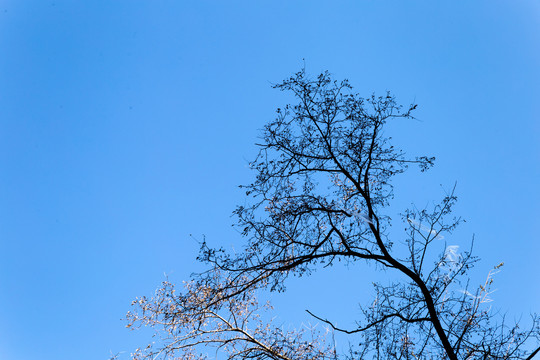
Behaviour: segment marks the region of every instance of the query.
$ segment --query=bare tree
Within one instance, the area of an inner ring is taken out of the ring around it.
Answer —
[[[150,326],[156,330],[156,342],[133,356],[137,359],[171,358],[178,356],[189,359],[205,358],[210,345],[231,359],[531,359],[539,352],[540,328],[535,315],[528,330],[522,330],[518,324],[509,324],[489,307],[492,278],[502,263],[489,273],[486,282],[475,290],[470,287],[467,274],[477,260],[469,251],[460,253],[456,247],[443,245],[441,238],[451,233],[461,221],[450,213],[456,200],[453,189],[432,209],[408,209],[401,214],[401,221],[405,228],[405,241],[392,240],[391,219],[385,211],[393,195],[392,178],[414,164],[424,171],[434,165],[433,157],[408,158],[402,150],[394,148],[384,132],[385,123],[396,118],[411,118],[416,104],[402,109],[391,95],[363,98],[353,92],[347,81],[335,82],[327,72],[312,79],[301,71],[274,88],[293,93],[298,103],[277,110],[276,119],[265,126],[261,139],[259,155],[251,165],[257,176],[253,183],[244,187],[252,205],[237,207],[238,227],[247,240],[243,252],[232,256],[222,249],[213,249],[203,242],[199,259],[209,264],[211,270],[194,276],[181,294],[176,293],[172,284],[166,282],[153,299],[136,299],[134,312],[128,314],[129,327]],[[362,261],[397,274],[404,280],[386,284],[375,284],[376,297],[370,305],[363,307],[354,329],[341,328],[321,314],[309,314],[333,333],[349,334],[355,341],[347,353],[338,353],[327,334],[314,331],[286,331],[272,324],[265,312],[272,309],[268,304],[260,306],[255,297],[262,290],[283,291],[287,276],[308,274],[315,269],[331,265],[337,261],[353,262]]]

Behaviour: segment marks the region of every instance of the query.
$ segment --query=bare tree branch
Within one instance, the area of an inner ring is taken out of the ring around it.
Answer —
[[[408,157],[404,151],[394,147],[385,133],[386,122],[411,118],[416,105],[402,108],[391,95],[362,97],[354,93],[348,81],[334,81],[328,72],[311,79],[302,70],[274,87],[294,94],[298,103],[277,110],[276,118],[264,127],[258,144],[259,154],[250,165],[256,174],[255,182],[243,186],[250,201],[234,210],[239,231],[247,239],[243,251],[233,255],[202,243],[198,259],[210,265],[210,270],[194,276],[182,294],[175,293],[174,286],[166,281],[153,299],[139,298],[134,304],[138,311],[128,314],[129,327],[149,326],[155,329],[157,342],[134,354],[134,359],[174,358],[178,353],[185,359],[204,359],[207,347],[213,347],[230,359],[431,359],[473,360],[488,359],[531,360],[540,350],[529,351],[540,339],[539,320],[533,315],[529,330],[521,330],[519,324],[509,325],[490,308],[493,277],[502,264],[489,273],[485,283],[474,290],[469,286],[468,274],[477,260],[471,251],[460,251],[458,245],[449,245],[445,242],[462,220],[451,215],[456,200],[455,187],[439,202],[428,208],[419,209],[414,206],[400,214],[405,233],[398,235],[388,229],[399,222],[392,221],[387,209],[393,196],[393,178],[415,164],[424,172],[434,164],[433,156]],[[264,314],[272,308],[268,305],[259,306],[255,295],[262,290],[283,291],[289,276],[306,275],[317,269],[327,268],[337,261],[352,263],[361,261],[387,270],[401,280],[387,284],[374,283],[375,299],[371,305],[362,307],[356,318],[357,328],[350,330],[339,327],[331,320],[308,313],[334,332],[348,335],[351,348],[342,355],[326,336],[313,331],[286,331],[275,326]]]

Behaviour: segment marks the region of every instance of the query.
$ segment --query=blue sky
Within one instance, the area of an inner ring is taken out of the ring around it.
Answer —
[[[106,359],[110,352],[131,351],[149,338],[125,329],[121,320],[135,296],[150,295],[167,273],[176,282],[201,268],[194,260],[198,249],[195,239],[205,234],[210,244],[228,246],[242,242],[232,225],[231,211],[244,200],[237,186],[253,178],[246,164],[254,156],[258,131],[288,99],[269,87],[304,66],[313,74],[328,69],[338,78],[348,78],[361,94],[391,90],[402,103],[418,102],[417,120],[391,127],[396,142],[411,154],[430,154],[438,157],[436,168],[424,175],[414,172],[397,180],[396,212],[414,200],[422,205],[457,183],[458,213],[468,220],[448,243],[465,244],[475,233],[477,254],[484,259],[475,271],[474,279],[482,279],[490,267],[504,260],[505,268],[498,276],[494,304],[515,317],[540,309],[539,260],[540,168],[540,4],[536,1],[218,1],[0,1],[0,8],[0,358],[14,360],[39,359]],[[286,295],[275,298],[284,322],[303,318],[306,306],[324,311],[335,290],[351,295],[340,297],[335,316],[348,316],[344,309],[357,309],[349,284],[334,282],[321,289],[331,274],[318,273],[310,279],[293,280]]]

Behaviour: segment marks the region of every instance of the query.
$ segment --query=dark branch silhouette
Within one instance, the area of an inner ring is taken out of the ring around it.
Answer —
[[[251,204],[235,209],[240,231],[247,241],[242,253],[232,256],[221,249],[213,249],[203,241],[199,260],[210,264],[211,270],[193,277],[183,294],[176,294],[172,285],[166,282],[153,300],[139,299],[134,304],[139,311],[128,314],[129,326],[147,325],[156,328],[160,340],[146,350],[137,352],[135,359],[167,358],[179,355],[188,359],[200,359],[211,345],[232,359],[528,359],[538,353],[539,327],[537,318],[533,316],[530,330],[522,330],[517,324],[509,325],[489,308],[492,277],[502,264],[489,273],[486,282],[475,290],[471,290],[467,274],[477,260],[469,251],[459,252],[456,246],[445,246],[442,238],[452,233],[462,219],[450,215],[457,199],[453,189],[432,209],[411,208],[403,212],[401,221],[405,228],[405,241],[392,239],[389,229],[392,220],[384,212],[393,196],[392,179],[415,164],[424,172],[434,164],[434,157],[407,157],[403,150],[394,148],[384,131],[385,124],[397,118],[409,119],[417,105],[401,108],[390,94],[364,98],[354,93],[347,81],[335,82],[327,72],[313,79],[301,71],[274,88],[293,93],[298,103],[277,110],[276,119],[265,126],[259,141],[259,156],[250,164],[257,176],[253,183],[244,187]],[[338,354],[325,335],[310,331],[284,331],[265,320],[261,312],[269,306],[258,306],[255,294],[261,290],[282,291],[288,276],[308,274],[321,266],[328,267],[337,261],[356,262],[360,260],[394,272],[405,280],[387,285],[375,284],[376,298],[371,305],[363,308],[355,329],[345,330],[326,317],[307,312],[316,320],[328,326],[331,331],[355,336],[348,354]]]

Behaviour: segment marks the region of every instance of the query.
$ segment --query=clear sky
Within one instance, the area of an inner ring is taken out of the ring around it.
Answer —
[[[228,246],[242,242],[231,226],[231,211],[245,200],[236,186],[252,179],[246,164],[254,156],[258,130],[273,117],[275,107],[283,106],[287,98],[269,87],[304,66],[312,74],[328,69],[338,78],[348,78],[361,94],[391,90],[402,103],[418,102],[418,120],[400,124],[392,129],[395,140],[412,155],[435,155],[438,159],[435,169],[421,177],[417,171],[398,180],[396,212],[415,200],[437,199],[456,182],[460,203],[456,210],[468,221],[448,244],[463,244],[476,233],[476,254],[484,258],[474,274],[480,280],[491,266],[503,261],[507,264],[496,279],[495,305],[514,317],[540,310],[540,120],[540,3],[531,0],[441,1],[119,1],[0,0],[0,359],[13,360],[46,359],[106,359],[110,352],[131,351],[149,338],[127,330],[121,320],[135,296],[150,295],[167,273],[177,282],[201,267],[195,261],[198,247],[195,239],[205,234],[210,244]],[[305,281],[293,281],[284,297],[276,298],[284,322],[304,316],[305,303],[323,311],[331,300],[319,274]],[[356,300],[344,296],[333,312],[355,311]],[[351,291],[350,282],[334,282],[332,291]],[[354,282],[365,281],[356,273]]]

